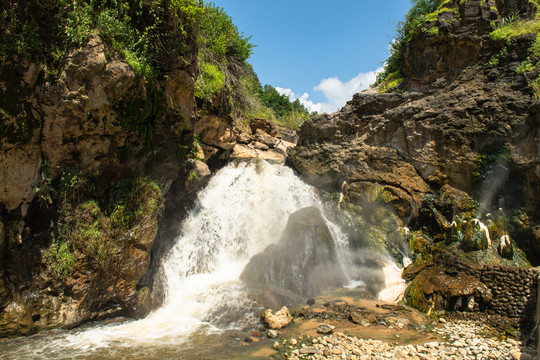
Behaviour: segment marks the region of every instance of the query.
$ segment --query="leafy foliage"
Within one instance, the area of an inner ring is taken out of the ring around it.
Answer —
[[[243,35],[233,23],[230,17],[223,8],[218,7],[211,3],[205,5],[201,16],[199,44],[205,61],[214,62],[226,62],[235,61],[240,63],[244,62],[251,56],[254,46],[249,42],[250,38]]]
[[[225,83],[225,74],[220,70],[218,66],[208,63],[203,62],[200,66],[200,73],[197,79],[195,90],[195,96],[199,98],[204,99],[212,98],[220,92],[223,87]]]
[[[377,75],[377,79],[373,86],[381,84],[390,78],[397,85],[396,80],[402,78],[401,73],[401,69],[403,65],[404,57],[404,44],[409,41],[417,34],[424,30],[424,26],[426,22],[437,18],[438,13],[445,10],[443,7],[449,0],[412,0],[412,7],[406,15],[404,20],[399,23],[397,29],[397,33],[394,40],[390,43],[390,55],[385,64],[383,72]],[[386,88],[390,88],[387,84]]]
[[[65,280],[72,272],[75,267],[76,263],[76,259],[73,253],[70,248],[69,244],[65,242],[57,242],[52,245],[43,255],[43,260],[53,271],[60,279]]]
[[[128,178],[117,182],[112,186],[105,186],[89,173],[74,167],[63,172],[57,185],[58,191],[57,202],[59,218],[57,222],[57,239],[54,243],[43,255],[43,261],[63,280],[70,275],[76,264],[83,260],[93,264],[104,273],[110,273],[118,264],[119,259],[118,255],[128,246],[132,236],[136,236],[138,229],[137,225],[149,220],[160,210],[162,203],[162,194],[158,185],[147,177]],[[104,193],[99,201],[94,198],[93,192]]]
[[[308,109],[297,98],[295,101],[291,102],[288,96],[281,94],[273,87],[267,84],[260,90],[260,98],[262,105],[270,109],[274,116],[275,121],[280,124],[292,129],[298,128],[301,123],[310,117],[316,115],[316,113],[310,113]]]
[[[0,59],[5,60],[12,54],[29,53],[34,57],[42,60],[52,68],[61,66],[62,60],[69,49],[83,45],[93,33],[97,33],[127,60],[139,76],[153,77],[171,66],[171,62],[176,62],[178,57],[190,50],[188,44],[192,42],[202,10],[203,4],[201,0],[174,0],[168,1],[150,0],[111,0],[107,1],[95,0],[57,0],[23,1],[7,0],[0,12],[0,34],[3,40],[0,46]]]
[[[535,19],[519,19],[517,12],[506,18],[501,19],[496,25],[496,29],[490,33],[490,37],[495,40],[504,41],[510,43],[514,38],[531,34],[535,35],[535,40],[528,50],[528,57],[516,69],[516,73],[526,73],[535,71],[540,69],[540,12],[537,11]],[[540,75],[537,76],[528,82],[532,88],[535,97],[540,99]],[[540,9],[539,0],[535,0],[534,3]]]

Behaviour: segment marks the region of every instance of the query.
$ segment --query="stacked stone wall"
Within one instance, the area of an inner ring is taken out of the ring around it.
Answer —
[[[519,318],[532,321],[535,315],[537,299],[538,276],[539,270],[535,268],[530,269],[526,268],[499,266],[484,266],[480,271],[480,281],[486,285],[492,292],[492,299],[488,305],[487,313],[502,315],[514,318]]]

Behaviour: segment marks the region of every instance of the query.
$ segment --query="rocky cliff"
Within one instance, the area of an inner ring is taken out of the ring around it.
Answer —
[[[179,221],[190,206],[197,189],[205,183],[212,171],[233,158],[258,157],[278,161],[284,161],[286,142],[277,140],[275,130],[265,119],[254,119],[240,130],[234,109],[251,94],[233,89],[239,83],[257,79],[246,62],[252,47],[223,10],[212,5],[187,0],[173,3],[122,2],[123,6],[73,3],[61,9],[50,3],[29,2],[27,7],[12,1],[6,5],[12,13],[12,21],[0,15],[1,33],[20,33],[16,39],[8,39],[0,44],[0,337],[34,333],[44,329],[75,326],[85,321],[112,316],[143,316],[160,303],[160,286],[153,288],[153,274],[178,232]],[[211,59],[210,69],[223,77],[220,82],[204,71],[205,56]],[[215,23],[217,18],[227,36],[204,22]],[[32,35],[21,31],[24,26],[34,29]],[[44,10],[51,18],[41,18]]]
[[[433,13],[423,16],[421,29],[402,42],[399,81],[393,83],[387,82],[376,88],[357,94],[339,111],[333,114],[323,114],[309,119],[300,127],[298,145],[289,151],[289,160],[311,183],[330,192],[341,192],[343,211],[360,227],[365,213],[360,200],[367,189],[378,189],[383,206],[390,206],[405,229],[404,233],[420,269],[424,261],[432,262],[432,254],[428,249],[431,245],[452,252],[472,266],[478,264],[528,265],[517,248],[523,249],[531,263],[538,264],[540,260],[540,177],[539,104],[536,84],[539,69],[535,68],[537,35],[537,3],[532,1],[451,1],[441,1]],[[442,271],[454,276],[460,271],[444,265]]]
[[[181,149],[188,146],[194,123],[194,83],[197,66],[196,52],[182,59],[168,74],[165,80],[158,81],[138,76],[130,65],[98,35],[92,35],[86,44],[69,52],[62,70],[56,79],[45,79],[46,67],[23,54],[10,57],[0,68],[0,81],[2,94],[0,163],[1,247],[0,333],[5,335],[28,334],[40,329],[61,326],[73,326],[86,320],[114,314],[140,311],[138,299],[148,302],[146,289],[141,293],[136,285],[148,268],[150,253],[158,228],[158,219],[164,198],[174,180],[185,175]]]

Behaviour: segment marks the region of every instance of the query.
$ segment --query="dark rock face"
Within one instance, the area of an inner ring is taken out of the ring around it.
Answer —
[[[273,286],[291,291],[296,294],[306,297],[318,295],[331,288],[338,287],[347,281],[339,262],[336,251],[336,246],[319,210],[313,206],[299,210],[291,215],[286,228],[278,244],[269,246],[261,253],[252,258],[242,273],[241,278],[250,287],[256,287]]]
[[[525,77],[515,72],[516,66],[527,58],[527,50],[534,40],[529,37],[518,38],[507,44],[508,52],[495,67],[487,65],[491,57],[503,47],[489,38],[490,22],[497,14],[493,13],[494,1],[453,1],[460,10],[444,31],[441,23],[448,23],[443,11],[434,26],[439,26],[439,34],[422,33],[406,44],[402,92],[378,93],[375,89],[357,94],[339,111],[333,114],[322,114],[308,120],[300,127],[298,145],[289,152],[289,160],[311,183],[330,192],[337,191],[344,180],[351,184],[367,182],[380,184],[399,197],[399,215],[404,223],[413,224],[427,196],[439,196],[442,189],[448,194],[467,195],[479,202],[487,211],[501,207],[509,213],[517,209],[526,209],[529,230],[540,222],[540,188],[538,127],[540,123],[539,106]],[[521,18],[531,18],[535,13],[527,2],[501,2],[496,3],[501,16],[519,8]],[[520,244],[534,257],[540,254],[531,230],[528,236],[521,236]],[[446,211],[447,221],[451,222],[454,213]]]

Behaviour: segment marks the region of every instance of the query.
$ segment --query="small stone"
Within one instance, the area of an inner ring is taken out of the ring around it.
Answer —
[[[330,334],[334,332],[335,326],[330,325],[326,324],[320,324],[317,328],[317,332],[321,334]]]
[[[317,348],[313,346],[309,346],[311,347],[305,347],[299,350],[301,354],[313,354],[317,353]]]
[[[272,329],[268,330],[267,331],[266,333],[268,338],[277,338],[278,334],[279,333],[275,330],[270,330]]]
[[[293,340],[292,338],[289,342],[292,346],[296,346],[298,342],[297,340],[293,338]]]
[[[510,339],[507,340],[508,343],[514,346],[519,346],[519,343],[515,340],[510,338]]]
[[[440,323],[445,324],[447,323],[446,319],[442,318],[440,318],[439,321]]]

